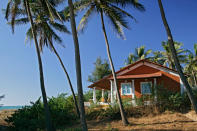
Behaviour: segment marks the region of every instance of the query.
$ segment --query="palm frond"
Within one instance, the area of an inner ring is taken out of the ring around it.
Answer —
[[[5,17],[8,21],[8,18],[10,14],[10,10],[11,2],[13,1],[9,0],[5,11]]]
[[[33,38],[32,32],[31,28],[29,28],[26,33],[26,36],[25,43],[27,43],[29,39],[30,42]]]
[[[121,12],[132,19],[134,19],[135,23],[137,21],[131,14],[118,7],[113,5],[109,3],[109,5],[116,9],[117,10]]]
[[[27,18],[19,18],[21,19],[16,19],[15,21],[15,25],[27,24],[29,21],[29,19]],[[9,22],[8,24],[10,24]]]
[[[117,33],[122,39],[126,39],[125,38],[124,32],[122,27],[124,27],[128,29],[129,29],[128,22],[124,19],[125,17],[121,15],[123,14],[117,11],[112,8],[103,6],[103,9],[105,13],[108,17],[115,32],[117,32]]]
[[[95,13],[95,9],[94,6],[91,6],[86,12],[83,16],[82,19],[81,19],[77,29],[82,32],[83,32],[87,24],[89,19],[90,19],[90,15],[91,16]]]
[[[195,55],[197,58],[197,44],[194,44],[194,49]]]
[[[64,32],[65,33],[70,34],[70,32],[66,27],[65,25],[57,23],[58,22],[49,22],[49,23],[52,27],[60,32]]]
[[[118,5],[119,5],[123,6],[121,7],[132,6],[140,11],[145,11],[145,9],[143,5],[138,2],[138,0],[109,0],[112,2]]]

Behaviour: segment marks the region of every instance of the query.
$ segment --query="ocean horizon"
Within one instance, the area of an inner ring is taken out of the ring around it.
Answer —
[[[15,109],[20,109],[24,106],[0,106],[0,110]]]

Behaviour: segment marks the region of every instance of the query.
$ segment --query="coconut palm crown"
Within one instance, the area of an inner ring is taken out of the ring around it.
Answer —
[[[162,46],[164,50],[165,51],[154,52],[156,53],[154,53],[157,57],[158,53],[161,53],[161,57],[157,59],[161,62],[162,60],[163,64],[163,65],[168,66],[170,67],[168,68],[175,69],[175,65],[174,60],[171,54],[171,51],[169,46],[169,42],[162,42]],[[176,50],[177,56],[181,64],[186,64],[187,62],[187,55],[189,52],[189,51],[182,48],[183,44],[179,42],[174,42],[174,45]]]
[[[148,56],[151,52],[152,54],[152,50],[150,49],[146,51],[145,48],[145,46],[141,46],[137,48],[135,48],[135,53],[133,54],[134,53],[129,54],[129,55],[125,63],[126,65],[131,64],[139,60],[146,59],[150,58]]]
[[[114,30],[121,38],[125,39],[124,33],[123,31],[123,27],[130,29],[128,20],[125,18],[130,18],[134,20],[136,20],[132,15],[123,9],[121,8],[132,6],[137,9],[141,11],[143,11],[145,10],[143,6],[135,0],[124,0],[124,2],[123,2],[120,0],[81,0],[74,3],[75,11],[81,11],[85,10],[86,11],[82,18],[78,27],[78,31],[79,30],[83,32],[88,23],[88,22],[92,15],[95,15],[95,13],[100,14],[100,12],[103,12],[109,21],[113,28],[113,32]]]

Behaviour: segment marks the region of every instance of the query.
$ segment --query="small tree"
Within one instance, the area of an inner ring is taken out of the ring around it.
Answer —
[[[98,57],[96,60],[95,64],[94,62],[95,67],[94,70],[91,75],[88,76],[88,81],[91,82],[95,82],[101,79],[110,74],[111,74],[111,69],[110,71],[109,62],[108,64],[107,60],[102,60],[101,57]]]
[[[95,67],[93,73],[92,71],[91,75],[88,76],[88,81],[93,83],[101,79],[110,74],[111,74],[110,66],[109,65],[108,61],[104,59],[103,61],[101,58],[102,57],[98,57],[96,60],[95,64],[94,62]],[[94,94],[90,91],[88,91],[85,95],[86,100],[90,99],[93,95],[91,94]],[[101,91],[99,90],[97,91],[96,92],[96,98],[99,100],[100,99],[102,95],[101,96]]]

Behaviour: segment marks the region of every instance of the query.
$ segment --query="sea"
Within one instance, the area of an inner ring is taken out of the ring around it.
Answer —
[[[20,109],[24,106],[0,106],[0,110],[13,109]]]

